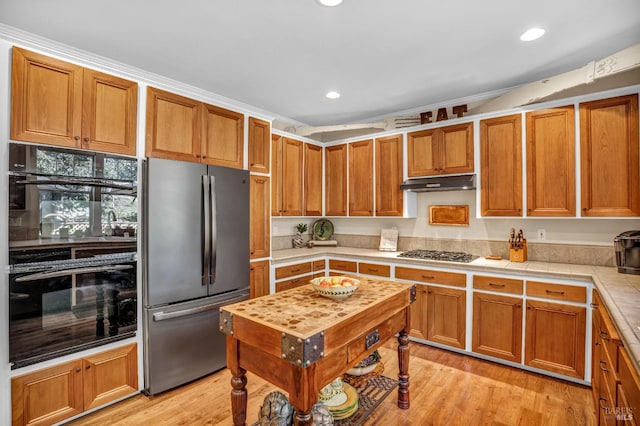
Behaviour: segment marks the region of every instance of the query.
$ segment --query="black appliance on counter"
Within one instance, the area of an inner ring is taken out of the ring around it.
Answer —
[[[614,245],[616,257],[616,262],[619,274],[620,273],[640,275],[640,230],[630,230],[622,233],[615,237],[614,241]]]

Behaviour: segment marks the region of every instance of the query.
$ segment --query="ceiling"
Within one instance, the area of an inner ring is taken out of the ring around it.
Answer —
[[[412,0],[344,0],[342,5],[332,8],[321,6],[314,0],[153,0],[111,0],[104,2],[80,0],[0,0],[0,23],[203,89],[256,107],[285,122],[315,126],[364,122],[417,108],[457,100],[468,100],[573,70],[640,42],[640,0],[539,0],[532,2],[508,0],[479,1],[475,0],[438,1]],[[547,29],[543,38],[525,44],[519,40],[520,34],[534,25]],[[337,90],[343,95],[335,101],[324,98],[326,91]]]

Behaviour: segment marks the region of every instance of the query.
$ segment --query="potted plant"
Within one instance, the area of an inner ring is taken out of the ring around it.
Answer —
[[[307,229],[307,225],[303,223],[300,223],[295,226],[296,230],[296,235],[293,239],[293,244],[294,248],[300,248],[304,247],[304,240],[302,236],[302,233],[306,232],[308,228]]]

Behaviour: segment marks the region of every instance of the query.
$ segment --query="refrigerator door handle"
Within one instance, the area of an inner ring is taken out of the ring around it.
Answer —
[[[208,285],[210,280],[209,272],[210,270],[210,248],[211,244],[210,215],[210,188],[208,175],[203,175],[202,178],[203,200],[203,230],[202,275],[202,286]]]
[[[168,313],[160,312],[153,314],[153,320],[154,322],[179,318],[196,314],[209,311],[218,309],[222,306],[245,300],[247,297],[243,296],[223,301],[223,303],[216,303],[202,306]]]
[[[216,276],[216,266],[217,244],[217,216],[216,193],[216,183],[215,176],[210,176],[210,195],[211,199],[210,226],[210,245],[211,249],[210,258],[210,284],[214,284]]]

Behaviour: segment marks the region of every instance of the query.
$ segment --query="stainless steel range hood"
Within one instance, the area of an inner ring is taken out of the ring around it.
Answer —
[[[415,192],[430,192],[447,191],[468,190],[472,190],[476,188],[475,183],[475,174],[468,174],[466,175],[455,175],[431,177],[413,179],[409,179],[403,182],[400,186],[400,189]]]

